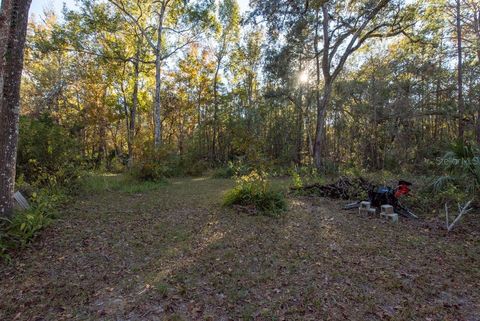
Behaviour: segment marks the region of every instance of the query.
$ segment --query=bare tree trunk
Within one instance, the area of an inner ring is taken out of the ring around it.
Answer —
[[[316,62],[316,94],[317,116],[315,141],[313,151],[314,164],[317,169],[320,169],[322,165],[322,146],[324,133],[323,133],[325,117],[325,112],[329,101],[332,88],[332,79],[330,75],[330,68],[328,47],[330,47],[329,28],[329,20],[328,11],[325,3],[322,7],[323,22],[322,20],[323,38],[323,44],[322,61],[320,67],[320,52],[318,49],[320,20],[319,15],[319,11],[317,8],[316,15],[315,42]],[[321,67],[324,79],[323,94],[322,98],[320,98],[320,68]]]
[[[323,93],[322,97],[317,104],[317,119],[316,134],[314,146],[314,162],[317,169],[320,169],[322,165],[322,149],[324,134],[324,129],[325,117],[326,109],[330,101],[331,94],[333,86],[332,82],[327,82],[324,86]]]
[[[480,9],[478,6],[474,6],[474,15],[473,13],[474,18],[473,20],[475,33],[477,40],[477,46],[476,50],[477,56],[478,61],[480,62]],[[477,145],[479,145],[480,147],[480,105],[478,102],[477,105],[477,110],[476,131],[476,139]]]
[[[218,93],[218,76],[222,58],[220,57],[217,62],[217,65],[214,77],[213,89],[214,101],[213,127],[212,148],[212,160],[216,161],[216,147],[218,131]]]
[[[13,210],[13,196],[15,184],[18,131],[21,77],[23,66],[24,47],[28,20],[28,12],[31,4],[31,0],[3,0],[1,3],[0,14],[0,217],[5,216],[10,216]]]
[[[162,60],[161,51],[162,47],[163,23],[166,7],[166,3],[162,3],[161,9],[158,17],[157,40],[155,57],[155,89],[154,112],[154,145],[157,149],[162,143],[162,133],[161,110],[161,68]]]
[[[139,62],[140,56],[141,40],[139,42],[136,53],[136,59],[134,63],[134,84],[132,96],[132,107],[130,111],[130,120],[129,124],[127,141],[128,149],[128,161],[127,165],[129,169],[133,166],[134,162],[133,148],[134,144],[136,127],[136,113],[138,105],[138,91],[139,69]]]
[[[457,44],[457,79],[458,101],[458,111],[459,115],[458,132],[458,139],[463,142],[464,140],[464,109],[463,86],[463,82],[462,59],[462,40],[461,17],[461,13],[460,0],[456,0],[456,22]]]
[[[299,91],[299,96],[295,108],[296,106],[296,132],[297,130],[296,137],[297,135],[295,144],[296,148],[294,162],[299,165],[302,163],[303,138],[303,130],[304,132],[303,123],[304,123],[303,118],[302,104],[303,98],[303,91],[301,87]]]

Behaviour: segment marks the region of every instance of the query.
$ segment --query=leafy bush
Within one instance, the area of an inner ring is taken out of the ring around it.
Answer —
[[[50,118],[43,115],[40,119],[22,117],[20,121],[20,133],[17,160],[17,172],[18,176],[23,178],[28,183],[40,186],[53,185],[59,184],[64,186],[71,185],[79,176],[79,170],[81,163],[79,156],[79,147],[76,141],[66,129],[57,124]]]
[[[214,170],[212,177],[215,178],[232,178],[235,174],[233,168],[229,166],[223,166],[225,167],[221,167]]]
[[[245,163],[244,158],[239,158],[234,161],[229,161],[226,166],[218,168],[214,171],[213,176],[215,178],[230,178],[235,177],[246,176],[255,170],[252,165]]]
[[[12,249],[22,247],[26,245],[43,229],[49,225],[51,221],[55,216],[55,208],[60,204],[66,201],[67,197],[60,189],[42,189],[35,192],[33,192],[30,198],[31,204],[31,208],[27,210],[15,212],[11,218],[3,218],[0,222],[0,258],[8,259],[7,252]]]
[[[240,170],[239,165],[238,167],[239,162],[235,163],[236,162],[229,161],[226,166],[215,169],[214,173],[213,174],[213,178],[231,178],[235,176]]]
[[[138,162],[134,167],[131,172],[132,175],[142,181],[151,181],[156,182],[161,181],[167,178],[183,176],[200,176],[209,168],[209,164],[207,161],[200,159],[195,159],[191,154],[179,155],[176,147],[166,145],[156,149],[152,147],[147,147],[143,150]],[[147,146],[152,146],[152,144],[148,142]]]
[[[264,174],[254,171],[247,175],[238,177],[236,181],[236,187],[226,193],[224,200],[224,205],[229,206],[238,205],[246,207],[253,207],[254,212],[269,216],[277,216],[287,208],[285,198],[282,192],[272,190]]]
[[[302,179],[300,175],[300,174],[295,171],[293,171],[291,175],[292,177],[292,184],[294,188],[301,188],[303,185]]]
[[[454,184],[472,195],[476,195],[478,190],[480,190],[480,150],[469,144],[457,143],[452,145],[450,150],[439,160],[440,165],[442,166],[445,174],[437,178],[434,183],[433,186],[436,191],[440,191],[444,188],[448,188],[448,185]]]
[[[196,177],[197,176],[201,176],[209,167],[209,163],[203,160],[199,160],[199,161],[192,162],[188,161],[183,161],[181,165],[185,169],[183,170],[185,174],[185,175],[190,176]]]
[[[136,178],[143,181],[149,181],[158,182],[170,177],[180,176],[181,172],[180,167],[180,159],[173,149],[168,146],[163,146],[157,149],[152,146],[149,142],[143,151],[140,159],[131,171],[131,174]]]

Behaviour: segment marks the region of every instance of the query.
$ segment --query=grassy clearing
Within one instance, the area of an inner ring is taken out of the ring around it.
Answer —
[[[156,190],[162,186],[166,185],[166,182],[140,181],[126,174],[97,174],[93,173],[85,176],[82,180],[81,187],[84,192],[91,193],[96,193],[108,191],[109,192],[136,193],[142,193]]]
[[[124,193],[120,190],[107,193],[88,193],[69,207],[60,220],[55,221],[34,246],[12,258],[12,262],[0,266],[1,289],[0,320],[31,320],[39,317],[48,320],[350,320],[476,320],[480,310],[480,241],[480,236],[473,215],[466,217],[456,232],[446,236],[439,221],[401,221],[397,226],[378,219],[340,210],[342,204],[327,199],[294,197],[289,200],[289,209],[280,219],[242,214],[221,206],[223,196],[234,184],[233,180],[196,178],[172,180],[168,186],[162,185],[142,193]],[[285,188],[286,181],[273,181],[278,188]]]

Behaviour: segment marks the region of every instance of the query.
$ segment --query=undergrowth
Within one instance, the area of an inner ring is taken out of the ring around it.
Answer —
[[[231,190],[226,193],[223,204],[230,207],[236,205],[244,207],[248,209],[253,213],[269,216],[278,216],[287,209],[287,206],[284,194],[280,191],[273,190],[269,184],[265,174],[253,171],[248,175],[241,176],[236,179],[236,186]]]
[[[8,253],[12,250],[25,247],[30,242],[37,236],[39,232],[49,225],[56,215],[58,206],[66,202],[68,198],[62,189],[51,187],[53,188],[44,188],[30,194],[30,203],[31,207],[27,210],[16,210],[11,218],[2,217],[0,223],[0,258],[8,261],[10,257]]]

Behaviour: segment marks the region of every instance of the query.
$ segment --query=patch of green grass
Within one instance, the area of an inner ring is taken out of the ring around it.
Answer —
[[[276,191],[268,190],[257,193],[254,193],[250,190],[242,188],[236,188],[226,193],[224,200],[224,205],[229,206],[233,205],[250,206],[254,206],[256,210],[265,215],[270,216],[278,216],[282,212],[286,210],[287,206],[283,193]]]
[[[156,190],[161,187],[166,185],[166,182],[140,181],[126,174],[91,174],[84,177],[81,182],[81,187],[84,192],[91,193],[98,193],[107,191],[110,192],[122,192],[132,194],[149,192],[150,191]]]
[[[155,291],[161,296],[165,298],[166,297],[168,296],[168,285],[163,283],[158,283],[154,285],[154,287]]]

